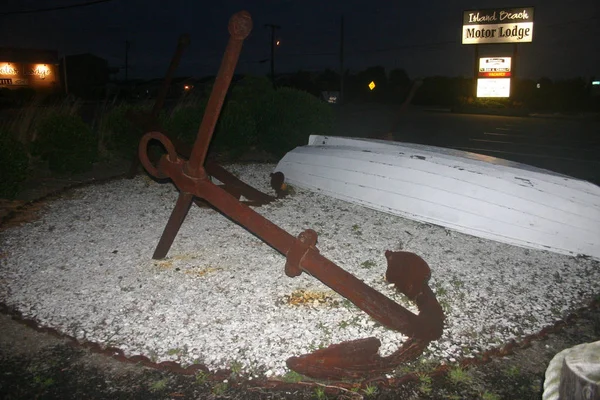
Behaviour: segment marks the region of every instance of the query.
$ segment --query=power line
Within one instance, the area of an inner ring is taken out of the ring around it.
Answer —
[[[0,16],[4,16],[24,14],[28,14],[46,12],[60,10],[89,6],[112,1],[114,0],[94,0],[92,1],[62,6],[57,6],[53,7],[36,9],[28,10],[12,11],[0,13]]]

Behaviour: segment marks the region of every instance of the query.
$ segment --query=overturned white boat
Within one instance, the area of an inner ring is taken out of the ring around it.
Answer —
[[[371,208],[416,220],[443,226],[460,232],[515,245],[573,255],[584,255],[600,260],[600,187],[588,182],[530,166],[484,155],[456,150],[408,143],[354,138],[311,135],[308,145],[295,148],[284,156],[274,170],[283,173],[287,183]]]

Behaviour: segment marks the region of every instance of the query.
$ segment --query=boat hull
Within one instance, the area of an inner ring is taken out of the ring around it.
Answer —
[[[285,155],[274,170],[282,173],[289,184],[323,193],[336,198],[411,219],[443,226],[456,231],[509,244],[573,255],[586,255],[600,260],[600,188],[594,184],[530,166],[488,156],[451,149],[399,142],[312,135],[307,146],[298,147]]]

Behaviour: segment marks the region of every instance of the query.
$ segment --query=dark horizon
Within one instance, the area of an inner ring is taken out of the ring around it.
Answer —
[[[464,10],[522,6],[535,7],[533,43],[518,44],[517,78],[549,78],[554,80],[581,77],[585,79],[600,76],[600,47],[594,38],[600,37],[599,7],[596,0],[580,0],[565,4],[556,0],[529,2],[525,4],[501,3],[494,1],[471,1],[418,3],[410,6],[381,0],[332,2],[324,4],[317,0],[258,0],[251,3],[235,0],[204,6],[191,0],[174,0],[167,3],[154,0],[105,0],[93,5],[34,13],[16,14],[20,11],[80,4],[86,0],[27,0],[9,2],[0,14],[0,47],[13,47],[55,49],[62,55],[90,53],[106,59],[111,67],[121,67],[118,78],[124,78],[125,41],[129,40],[129,79],[162,78],[168,66],[180,33],[191,34],[191,44],[184,54],[176,75],[202,77],[216,74],[228,38],[227,21],[233,13],[245,9],[251,13],[255,28],[245,43],[236,72],[244,74],[267,75],[270,69],[270,30],[264,24],[276,24],[282,27],[276,33],[281,42],[276,53],[276,73],[291,73],[301,70],[312,71],[339,70],[340,22],[343,14],[345,29],[345,69],[356,72],[372,66],[382,66],[389,70],[402,67],[412,79],[435,75],[471,77],[473,73],[474,45],[461,45],[462,14]],[[480,45],[480,56],[511,56],[513,45]]]

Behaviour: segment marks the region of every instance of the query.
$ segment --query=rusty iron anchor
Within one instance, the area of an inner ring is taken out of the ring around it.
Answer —
[[[279,198],[285,197],[288,193],[281,189],[283,182],[283,178],[280,172],[273,174],[271,181],[271,185],[276,192],[276,197],[268,195],[244,183],[216,162],[207,160],[205,164],[205,169],[209,175],[223,183],[222,187],[237,198],[246,197],[245,204],[256,206],[267,204]],[[126,116],[132,123],[144,132],[152,131],[165,132],[158,119],[159,113],[163,109],[172,79],[186,48],[191,44],[190,34],[181,34],[178,39],[177,46],[157,95],[152,109],[149,114],[140,111],[128,110]],[[177,152],[185,157],[189,158],[191,151],[190,147],[171,138],[175,145]],[[136,154],[132,161],[127,177],[131,179],[136,175],[141,159]],[[197,205],[202,206],[202,204],[196,202]]]
[[[174,145],[165,134],[158,132],[148,132],[142,137],[139,147],[140,161],[148,173],[159,179],[169,178],[181,192],[153,256],[156,259],[165,257],[195,197],[206,201],[223,214],[245,228],[286,257],[285,272],[289,277],[299,276],[303,272],[308,273],[350,301],[384,326],[402,332],[410,338],[397,352],[388,357],[379,357],[377,353],[379,342],[375,337],[338,344],[311,354],[289,358],[288,366],[300,373],[314,377],[334,378],[355,377],[391,369],[400,363],[417,357],[430,341],[440,337],[443,329],[443,312],[427,283],[431,272],[425,261],[413,253],[397,252],[385,252],[388,262],[387,279],[416,303],[421,313],[416,315],[366,284],[320,254],[316,247],[317,233],[309,228],[295,237],[253,210],[222,188],[212,183],[204,165],[209,144],[240,53],[243,41],[251,31],[252,21],[249,13],[242,11],[232,16],[229,23],[230,38],[189,160],[182,159],[177,153]],[[155,167],[151,162],[147,153],[148,143],[152,140],[158,140],[166,150]],[[281,182],[283,177],[277,176],[275,180]]]

